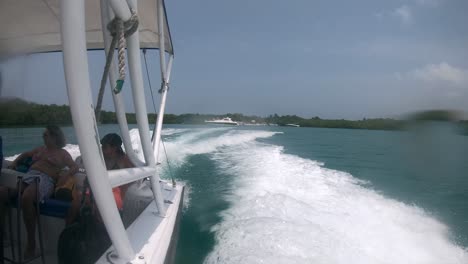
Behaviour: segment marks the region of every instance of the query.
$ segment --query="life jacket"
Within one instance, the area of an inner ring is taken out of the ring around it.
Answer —
[[[120,187],[116,187],[112,189],[113,194],[117,205],[117,209],[118,208],[120,212],[121,211],[123,210],[123,198],[122,192]]]

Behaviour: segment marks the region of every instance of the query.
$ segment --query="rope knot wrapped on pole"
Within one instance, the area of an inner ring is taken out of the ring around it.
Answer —
[[[169,90],[169,83],[164,80],[161,82],[161,86],[159,90],[158,89],[158,93],[162,94],[164,91]]]
[[[134,10],[130,10],[132,14],[129,20],[124,21],[116,16],[107,26],[107,28],[113,37],[110,49],[112,51],[112,55],[116,45],[116,41],[118,41],[118,50],[119,72],[119,78],[114,89],[114,93],[118,94],[121,90],[125,79],[125,58],[126,38],[128,37],[137,31],[139,23],[137,14]],[[111,56],[110,63],[112,60]]]
[[[117,17],[116,17],[107,25],[107,29],[110,33],[112,37],[112,41],[110,45],[109,51],[106,57],[106,63],[104,71],[101,80],[101,84],[95,111],[96,119],[99,123],[100,117],[100,113],[102,105],[102,98],[104,93],[105,85],[106,81],[112,61],[117,42],[118,42],[118,55],[119,77],[113,89],[113,93],[117,94],[121,92],[124,83],[125,77],[125,57],[126,39],[133,34],[138,30],[139,21],[136,12],[132,9],[130,9],[132,15],[129,20],[125,21]]]

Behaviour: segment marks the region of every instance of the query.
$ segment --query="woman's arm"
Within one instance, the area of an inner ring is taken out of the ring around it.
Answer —
[[[130,160],[127,155],[124,155],[120,161],[120,165],[119,163],[120,168],[132,168],[136,166],[130,161]]]
[[[119,163],[120,168],[131,168],[135,167],[134,165],[130,160],[127,155],[124,155],[120,161],[119,160],[120,165]],[[131,184],[132,183],[128,183],[120,186],[122,200],[124,198],[126,193],[128,189]]]

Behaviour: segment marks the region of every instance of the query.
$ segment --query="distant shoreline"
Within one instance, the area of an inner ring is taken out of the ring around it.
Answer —
[[[249,116],[238,113],[229,113],[221,115],[213,114],[165,114],[164,119],[164,124],[192,124],[201,125],[205,124],[205,120],[218,119],[224,117],[229,117],[234,121],[249,125],[267,124],[282,126],[289,124],[293,124],[302,127],[337,128],[377,130],[403,130],[408,122],[425,120],[446,121],[452,121],[460,123],[468,131],[468,121],[458,121],[456,117],[457,115],[454,111],[440,110],[432,110],[412,114],[408,120],[402,120],[387,118],[377,118],[357,120],[333,119],[322,119],[319,117],[315,117],[307,119],[294,115],[287,115],[281,116],[274,114],[267,117]],[[13,99],[0,101],[0,128],[11,128],[40,127],[50,124],[55,124],[63,126],[72,126],[72,121],[69,106],[65,105],[43,105],[24,101],[14,97]],[[115,112],[105,111],[101,111],[101,124],[117,124],[117,120]],[[127,113],[126,115],[128,124],[136,124],[136,117],[134,113]],[[153,113],[149,113],[147,119],[151,122],[155,120],[157,115]]]

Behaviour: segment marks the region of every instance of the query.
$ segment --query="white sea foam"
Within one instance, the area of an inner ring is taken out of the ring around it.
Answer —
[[[161,132],[161,134],[165,136],[177,134],[183,133],[187,131],[189,131],[189,129],[172,128],[166,128],[168,129],[163,129]]]
[[[222,222],[213,228],[217,242],[214,249],[204,261],[208,263],[372,263],[459,264],[468,263],[468,252],[455,244],[450,240],[447,226],[433,218],[422,209],[387,198],[363,186],[361,182],[347,173],[324,168],[320,163],[295,156],[284,154],[281,147],[261,144],[245,140],[250,143],[234,144],[215,153],[214,158],[220,169],[233,177],[234,187],[231,194],[226,197],[232,205],[222,213]],[[259,131],[244,133],[240,131],[224,135],[234,142]],[[217,139],[210,139],[211,143]]]
[[[278,132],[262,131],[249,131],[235,130],[228,128],[208,128],[194,131],[180,136],[172,141],[168,141],[164,142],[170,162],[176,165],[184,163],[186,158],[191,155],[204,154],[210,153],[222,148],[251,142],[259,138],[267,138],[277,133]],[[160,162],[165,163],[163,148],[160,148]]]

